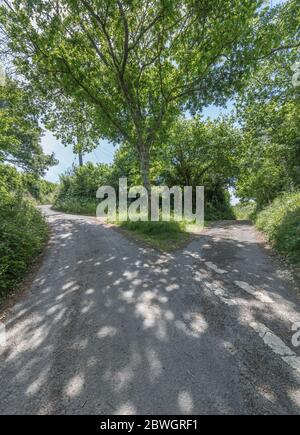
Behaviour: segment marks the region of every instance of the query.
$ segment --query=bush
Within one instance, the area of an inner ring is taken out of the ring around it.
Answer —
[[[5,195],[5,192],[20,191],[23,189],[23,183],[22,174],[18,172],[16,168],[12,166],[7,165],[0,163],[0,188],[1,194]]]
[[[118,192],[118,177],[123,176],[122,172],[118,172],[116,165],[97,164],[97,166],[89,162],[81,167],[75,167],[60,177],[60,186],[53,208],[61,211],[78,214],[95,215],[98,202],[96,200],[96,193],[99,187],[105,185],[112,185]],[[210,221],[210,220],[231,219],[235,218],[230,202],[230,197],[227,191],[223,187],[208,181],[205,185],[205,220]],[[131,187],[133,180],[132,175],[128,180],[128,187]]]
[[[300,192],[296,193],[284,194],[273,201],[273,203],[261,211],[257,213],[256,220],[257,227],[265,233],[271,243],[277,251],[287,257],[291,262],[300,263]]]
[[[231,206],[225,202],[216,206],[206,201],[205,202],[205,220],[207,221],[228,220],[234,220],[235,216],[233,210]]]
[[[99,164],[95,165],[89,162],[81,167],[75,167],[70,171],[60,176],[60,188],[58,198],[72,197],[83,198],[88,198],[95,199],[98,188],[102,185],[110,184],[110,166],[105,164]]]
[[[60,197],[56,199],[52,208],[57,211],[61,211],[72,214],[78,214],[96,216],[96,208],[98,203],[96,199],[75,197]]]
[[[32,174],[22,174],[23,185],[23,189],[25,194],[29,194],[38,204],[51,204],[54,202],[56,193],[58,189],[58,184],[54,183],[41,179],[37,177]]]
[[[205,221],[230,220],[236,219],[235,218],[232,207],[230,203],[230,195],[228,191],[224,187],[218,183],[215,183],[211,180],[206,180],[204,183],[205,190],[204,188],[205,201],[204,203]]]
[[[43,218],[40,213],[29,200],[22,199],[21,195],[8,193],[3,187],[0,190],[0,297],[1,299],[8,294],[11,289],[19,282],[31,263],[41,251],[43,246],[47,239],[48,233],[48,228]]]
[[[69,213],[88,215],[96,215],[96,208],[99,201],[96,200],[96,193],[99,187],[102,185],[110,184],[109,180],[110,172],[110,165],[100,164],[95,165],[89,162],[81,167],[75,167],[70,171],[60,176],[60,186],[53,205],[53,209]]]
[[[14,192],[28,197],[34,200],[39,204],[48,204],[53,202],[55,194],[57,191],[57,184],[49,182],[40,178],[40,177],[31,173],[24,173],[18,172],[15,167],[3,164],[0,163],[0,188],[1,188],[8,192]]]
[[[256,203],[252,202],[248,202],[246,203],[240,203],[236,205],[233,207],[233,211],[234,215],[237,220],[253,220],[256,210]]]

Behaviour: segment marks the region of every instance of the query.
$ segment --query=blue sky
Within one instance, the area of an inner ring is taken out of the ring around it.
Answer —
[[[42,139],[42,146],[45,153],[49,154],[53,152],[56,158],[59,162],[59,164],[49,169],[45,177],[46,180],[50,181],[55,182],[59,181],[59,175],[63,173],[75,163],[78,164],[78,156],[73,153],[71,146],[66,147],[59,142],[53,135],[50,131],[46,131]],[[84,162],[90,161],[96,163],[111,163],[113,159],[115,148],[112,144],[107,142],[108,141],[103,140],[97,148],[91,153],[84,155]]]

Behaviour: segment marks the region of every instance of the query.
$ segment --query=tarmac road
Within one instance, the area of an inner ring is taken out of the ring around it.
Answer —
[[[206,230],[186,247],[172,254],[163,254],[153,249],[143,247],[93,218],[52,212],[47,205],[43,210],[52,228],[52,235],[40,268],[32,284],[13,307],[6,320],[7,345],[0,347],[0,414],[298,414],[300,410],[300,347],[292,346],[293,324],[300,321],[300,305],[296,290],[277,262],[265,248],[259,234],[248,222],[221,222]]]

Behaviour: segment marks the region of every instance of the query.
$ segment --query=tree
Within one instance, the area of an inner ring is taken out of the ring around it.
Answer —
[[[111,168],[111,174],[109,184],[113,186],[118,192],[119,184],[119,179],[125,177],[127,178],[128,185],[129,187],[139,185],[141,184],[141,176],[139,168],[139,161],[138,156],[136,150],[125,143],[121,145],[114,155],[114,159]]]
[[[300,122],[299,99],[300,88],[293,79],[295,72],[295,66],[299,57],[299,51],[294,47],[285,52],[279,51],[273,55],[272,59],[266,58],[262,59],[259,69],[250,77],[249,82],[237,103],[237,117],[242,130],[243,139],[238,149],[237,160],[240,170],[237,179],[237,193],[243,200],[254,199],[261,207],[270,202],[277,196],[283,192],[298,190],[300,186]],[[299,34],[299,24],[300,12],[295,2],[288,2],[285,6],[283,12],[289,19],[284,22],[278,30],[281,35],[287,34],[295,35]]]
[[[177,184],[182,186],[187,185],[193,186],[202,184],[207,177],[223,179],[223,185],[228,184],[236,172],[235,163],[235,158],[236,152],[240,139],[240,134],[238,129],[234,127],[231,119],[221,119],[214,121],[209,120],[204,122],[198,116],[193,119],[185,119],[179,118],[170,132],[166,141],[163,146],[158,148],[154,163],[154,168],[161,178],[170,186]]]
[[[60,140],[63,145],[71,145],[73,148],[73,152],[79,156],[79,166],[83,166],[83,154],[86,152],[90,152],[99,144],[100,132],[96,129],[94,124],[90,120],[88,115],[89,109],[87,105],[83,102],[79,102],[73,99],[67,98],[63,95],[60,95],[58,99],[54,98],[55,104],[53,107],[53,99],[49,102],[45,102],[42,117],[44,123],[47,129],[54,132],[55,137]],[[56,110],[52,110],[54,106]]]
[[[92,200],[96,205],[96,193],[100,185],[106,185],[110,183],[112,169],[110,165],[104,164],[99,164],[95,165],[90,162],[88,162],[81,167],[74,166],[73,168],[60,176],[60,185],[59,198],[74,198],[86,200]]]
[[[144,187],[149,188],[149,176],[150,154],[155,143],[159,143],[175,117],[183,110],[199,111],[208,103],[221,103],[242,87],[247,76],[259,58],[275,51],[287,48],[293,41],[279,41],[276,29],[276,16],[263,6],[262,0],[123,0],[83,0],[17,1],[6,2],[0,13],[2,26],[9,38],[9,47],[12,51],[18,71],[23,74],[48,101],[63,95],[72,100],[87,102],[89,119],[101,135],[115,142],[126,142],[137,150]]]
[[[225,119],[203,121],[198,117],[191,119],[185,119],[179,118],[170,131],[167,139],[161,146],[156,149],[151,170],[152,180],[157,184],[165,184],[169,186],[178,185],[182,187],[187,186],[205,186],[205,199],[206,215],[213,219],[230,218],[228,187],[232,184],[239,170],[236,164],[236,154],[241,138],[239,129],[234,126],[231,118]]]
[[[237,194],[243,199],[254,199],[261,206],[270,202],[281,193],[300,189],[300,127],[299,105],[295,102],[286,102],[280,105],[272,101],[265,105],[253,104],[244,115],[243,139],[239,148],[238,158],[240,169],[237,179]]]
[[[28,94],[18,87],[14,81],[7,79],[5,85],[0,87],[0,162],[12,164],[26,171],[32,172],[38,175],[43,175],[50,166],[57,164],[53,154],[49,155],[44,154],[40,143],[42,131],[38,124],[38,119],[36,111],[32,102]]]

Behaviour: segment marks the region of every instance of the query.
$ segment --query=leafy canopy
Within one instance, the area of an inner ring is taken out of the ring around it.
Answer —
[[[138,150],[144,184],[148,184],[150,150],[154,144],[161,141],[174,118],[183,110],[199,111],[208,103],[221,103],[243,86],[248,74],[255,66],[257,58],[265,55],[271,50],[277,50],[281,43],[276,32],[276,20],[261,0],[123,0],[78,0],[46,1],[14,0],[1,7],[0,22],[9,38],[8,48],[12,51],[18,71],[28,79],[45,101],[50,102],[48,109],[59,114],[66,98],[71,100],[71,104],[86,103],[85,108],[89,121],[100,135],[115,142],[125,141]]]
[[[263,58],[260,63],[259,68],[250,78],[247,86],[238,101],[237,108],[238,120],[241,126],[243,138],[241,145],[238,149],[237,162],[239,169],[237,184],[238,195],[243,199],[255,199],[258,205],[262,206],[270,202],[282,192],[294,191],[300,188],[300,101],[299,97],[300,87],[295,80],[295,66],[299,60],[299,35],[300,9],[297,1],[289,1],[282,6],[281,11],[282,20],[278,24],[278,38],[283,39],[288,36],[292,42],[287,50],[283,51],[279,50],[270,58]]]
[[[0,87],[0,162],[13,164],[26,171],[33,172],[39,175],[43,175],[48,168],[57,163],[53,154],[49,155],[44,154],[40,143],[42,131],[38,123],[37,113],[33,103],[28,93],[19,88],[14,81],[7,79],[5,85]]]

